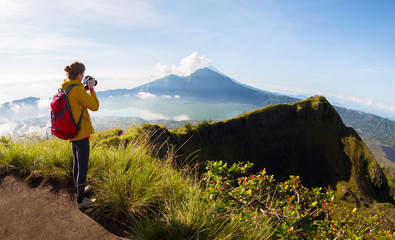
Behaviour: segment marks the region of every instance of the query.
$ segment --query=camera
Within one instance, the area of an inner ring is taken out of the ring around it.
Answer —
[[[94,78],[88,75],[86,76],[85,76],[83,80],[83,84],[85,89],[89,89],[89,87],[87,83],[87,81],[88,81],[93,79]],[[95,85],[94,86],[98,85],[97,84],[97,80],[95,80]]]

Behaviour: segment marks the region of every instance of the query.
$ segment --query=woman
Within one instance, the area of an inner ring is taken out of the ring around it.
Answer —
[[[77,198],[77,206],[80,208],[85,208],[90,206],[95,201],[92,199],[84,198],[84,191],[86,184],[86,178],[87,174],[90,149],[89,142],[90,135],[94,133],[88,110],[97,111],[99,108],[99,102],[94,91],[95,81],[94,79],[87,82],[89,88],[90,94],[87,93],[82,83],[84,77],[85,67],[82,63],[75,61],[64,68],[67,78],[63,82],[61,86],[63,90],[66,90],[68,86],[75,84],[80,86],[73,87],[67,95],[73,119],[78,122],[81,114],[83,111],[83,117],[82,117],[80,130],[76,136],[69,140],[71,142],[73,155],[73,175]]]

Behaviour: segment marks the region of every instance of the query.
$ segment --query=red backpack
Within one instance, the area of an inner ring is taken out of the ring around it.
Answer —
[[[72,138],[77,135],[78,131],[80,130],[80,126],[84,110],[84,107],[81,114],[79,119],[78,124],[73,120],[68,100],[67,95],[72,88],[79,85],[73,84],[68,87],[64,92],[62,88],[58,88],[58,93],[54,96],[52,101],[50,105],[51,107],[51,130],[54,135],[59,138],[66,140]]]

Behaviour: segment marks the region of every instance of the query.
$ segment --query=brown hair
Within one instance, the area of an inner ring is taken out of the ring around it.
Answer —
[[[80,74],[84,73],[85,69],[85,65],[77,61],[74,61],[69,65],[64,68],[66,75],[68,79],[73,79],[74,81],[77,77],[79,73]]]

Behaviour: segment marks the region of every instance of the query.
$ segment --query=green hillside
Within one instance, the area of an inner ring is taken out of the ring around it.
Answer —
[[[197,127],[187,127],[170,131],[166,129],[159,130],[162,141],[166,139],[180,148],[179,152],[188,157],[200,163],[210,160],[222,160],[230,164],[242,161],[249,161],[254,163],[254,169],[258,171],[265,168],[270,174],[274,174],[279,180],[286,180],[290,174],[300,176],[303,184],[309,187],[326,186],[336,187],[338,196],[352,199],[359,204],[366,202],[390,200],[388,183],[379,165],[356,132],[351,128],[344,125],[339,115],[324,97],[317,96],[292,104],[281,104],[270,106],[250,112],[228,120],[202,124]]]
[[[391,169],[393,171],[395,171],[395,158],[391,159],[389,158],[388,154],[384,151],[383,150],[383,144],[379,141],[371,137],[363,136],[361,136],[366,145],[372,153],[380,165],[380,166]]]
[[[395,148],[395,122],[372,114],[368,114],[344,108],[336,107],[336,109],[341,116],[343,120],[347,125],[351,126],[358,132],[363,136],[371,137],[378,140],[384,144],[389,146]]]

